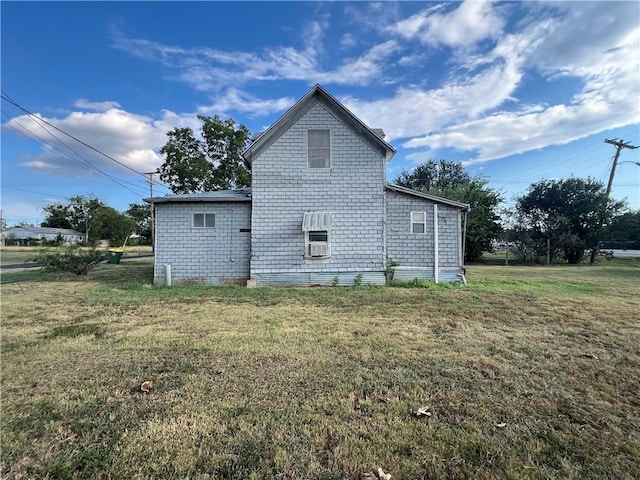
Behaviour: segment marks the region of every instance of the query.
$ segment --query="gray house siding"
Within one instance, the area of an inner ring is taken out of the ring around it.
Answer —
[[[347,127],[320,103],[316,102],[292,125],[252,162],[252,189],[251,278],[257,280],[259,284],[331,284],[335,275],[350,284],[358,273],[363,275],[363,283],[383,283],[385,265],[384,244],[385,160],[383,154],[359,135]],[[330,233],[331,255],[327,258],[306,258],[305,253],[305,234],[302,229],[304,212],[323,211],[333,213]],[[330,128],[331,164],[329,169],[309,168],[307,156],[307,130],[320,128]]]
[[[436,251],[434,243],[435,232],[434,225],[434,204],[437,205],[438,249],[438,277],[440,281],[453,281],[460,280],[459,274],[463,273],[462,263],[461,242],[462,237],[460,217],[460,209],[418,197],[387,190],[387,253],[389,260],[400,264],[394,269],[394,280],[435,279],[435,257]],[[411,212],[425,212],[425,233],[417,234],[411,232]]]
[[[249,277],[251,202],[178,202],[156,204],[156,219],[154,283],[164,284],[164,265],[171,265],[172,282],[215,285],[233,283],[244,284]],[[193,213],[215,214],[215,228],[193,227]]]

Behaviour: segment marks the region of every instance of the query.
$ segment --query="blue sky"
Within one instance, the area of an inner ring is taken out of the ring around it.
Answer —
[[[615,148],[603,140],[617,138],[640,146],[640,2],[625,2],[328,2],[1,2],[1,82],[3,94],[39,118],[31,117],[9,102],[2,100],[2,212],[8,224],[41,222],[44,218],[43,206],[77,195],[93,195],[121,211],[150,194],[143,173],[155,170],[163,162],[159,152],[170,129],[177,126],[198,126],[197,114],[234,118],[254,132],[263,130],[318,82],[367,124],[384,130],[398,153],[388,165],[388,180],[431,158],[464,162],[472,175],[482,175],[510,201],[534,182],[549,178],[592,177],[607,183]],[[630,208],[640,209],[640,166],[640,150],[624,149],[611,192],[616,199],[627,198]],[[51,124],[120,162],[105,158],[52,128]],[[168,188],[155,183],[154,194],[168,194]]]

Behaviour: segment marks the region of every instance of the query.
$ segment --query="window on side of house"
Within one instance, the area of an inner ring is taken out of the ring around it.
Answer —
[[[330,238],[329,231],[310,231],[306,232],[306,256],[313,258],[325,258],[330,256]]]
[[[308,164],[309,168],[330,168],[331,162],[330,129],[310,129],[308,132]]]
[[[194,228],[215,228],[215,214],[211,213],[194,213],[193,216],[193,224],[192,222]]]
[[[422,234],[426,233],[426,212],[411,212],[411,234]]]

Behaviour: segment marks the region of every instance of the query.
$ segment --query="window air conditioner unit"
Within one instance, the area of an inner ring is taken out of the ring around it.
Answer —
[[[325,242],[315,242],[309,244],[309,248],[310,252],[309,253],[311,257],[321,257],[328,256],[328,244]]]

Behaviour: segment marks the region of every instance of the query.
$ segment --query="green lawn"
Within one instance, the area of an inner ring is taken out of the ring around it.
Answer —
[[[114,265],[102,264],[86,277],[40,275],[2,286],[2,359],[1,478],[355,479],[380,467],[394,479],[503,478],[636,478],[640,460],[640,334],[638,285],[640,262],[607,261],[596,265],[537,267],[472,266],[468,270],[469,286],[427,285],[423,288],[383,287],[352,287],[289,289],[225,287],[150,287],[150,259]],[[153,379],[156,388],[149,394],[140,392],[140,383]],[[431,415],[418,417],[415,412],[423,406]]]

